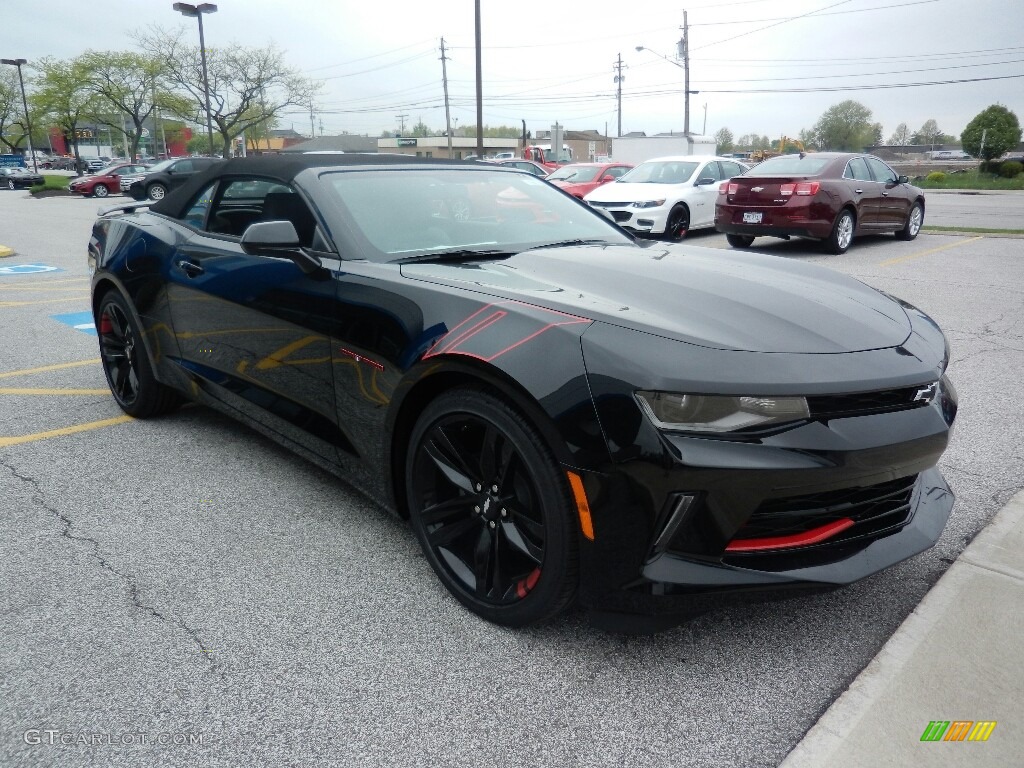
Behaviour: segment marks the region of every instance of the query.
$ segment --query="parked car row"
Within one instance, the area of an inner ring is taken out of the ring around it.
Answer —
[[[0,168],[0,187],[11,190],[28,188],[43,183],[43,177],[27,168],[6,166]]]

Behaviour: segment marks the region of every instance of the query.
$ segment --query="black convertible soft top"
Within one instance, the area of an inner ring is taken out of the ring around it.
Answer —
[[[309,168],[322,167],[416,165],[452,165],[478,167],[484,164],[473,161],[426,158],[407,155],[366,153],[322,154],[289,153],[284,155],[263,155],[241,158],[235,158],[212,164],[208,170],[197,174],[186,183],[149,207],[151,211],[175,218],[181,218],[185,208],[198,192],[221,176],[256,175],[289,183],[300,173]]]

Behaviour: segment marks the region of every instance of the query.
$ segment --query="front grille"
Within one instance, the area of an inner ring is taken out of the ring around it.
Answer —
[[[588,201],[590,205],[594,207],[611,208],[619,208],[628,207],[632,204],[629,202],[614,202],[592,201]]]
[[[815,396],[806,397],[812,418],[864,415],[918,407],[929,404],[931,396],[927,394],[928,386],[916,386],[907,388],[837,395]]]
[[[781,571],[826,564],[847,558],[875,541],[900,531],[912,518],[914,491],[918,476],[914,475],[875,485],[771,500],[763,502],[733,539],[752,539],[796,535],[845,518],[853,520],[854,524],[840,533],[818,544],[787,549],[744,552],[726,552],[722,559],[725,564],[760,570]]]
[[[621,222],[628,221],[631,217],[631,213],[627,211],[611,211],[611,213],[616,222]]]

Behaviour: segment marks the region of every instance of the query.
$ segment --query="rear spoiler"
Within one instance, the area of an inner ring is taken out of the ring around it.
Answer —
[[[98,211],[98,216],[105,217],[117,213],[134,213],[137,209],[150,207],[154,201],[146,200],[142,201],[135,201],[128,203],[123,203],[111,206],[101,207]]]

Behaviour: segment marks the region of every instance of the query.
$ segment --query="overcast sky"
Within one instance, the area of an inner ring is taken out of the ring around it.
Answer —
[[[794,136],[812,125],[830,105],[852,98],[868,107],[888,138],[902,121],[913,131],[933,117],[942,131],[958,136],[970,119],[989,104],[1001,102],[1024,118],[1024,0],[695,0],[687,5],[667,0],[548,0],[529,4],[483,0],[482,16],[484,123],[518,125],[523,118],[531,130],[549,127],[555,120],[572,130],[595,129],[616,135],[617,119],[613,64],[621,53],[623,64],[622,129],[652,133],[683,129],[683,69],[637,46],[674,59],[685,7],[690,28],[691,96],[691,131],[702,132],[712,134],[724,125],[738,137],[747,133]],[[316,131],[378,134],[397,127],[403,113],[407,127],[421,120],[437,130],[444,127],[439,38],[449,46],[448,75],[453,117],[459,126],[475,122],[474,59],[474,4],[472,0],[387,0],[378,3],[341,0],[218,0],[219,11],[203,20],[208,47],[231,41],[255,47],[273,43],[285,50],[289,64],[325,84],[317,106]],[[71,57],[87,50],[131,49],[130,31],[153,24],[197,30],[195,22],[172,11],[172,0],[0,0],[0,53],[5,58]],[[310,134],[309,113],[285,116],[282,125]],[[1002,79],[893,88],[899,84],[980,79]]]

